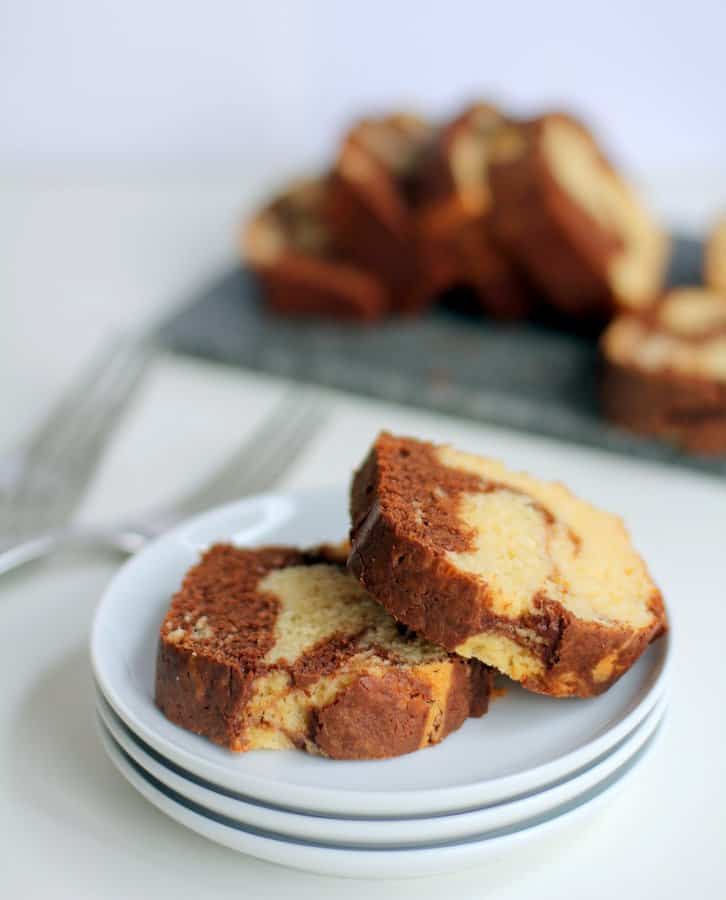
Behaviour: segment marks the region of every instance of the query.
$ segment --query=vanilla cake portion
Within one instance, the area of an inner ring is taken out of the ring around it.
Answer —
[[[400,755],[438,742],[470,716],[486,712],[491,686],[491,671],[479,664],[467,662],[407,632],[344,570],[345,555],[329,547],[307,552],[281,546],[250,550],[217,544],[188,573],[161,626],[156,673],[156,704],[171,721],[236,751],[297,748],[339,759],[374,759]]]
[[[522,683],[528,689],[555,696],[590,696],[603,692],[638,658],[650,641],[666,630],[666,619],[661,595],[631,543],[622,520],[575,497],[565,486],[508,470],[502,463],[407,438],[400,438],[381,433],[353,482],[351,494],[352,546],[348,566],[365,587],[394,617],[430,640],[466,658],[476,658]]]
[[[585,125],[565,114],[549,114],[528,122],[511,125],[497,136],[489,170],[494,200],[495,232],[545,293],[551,305],[567,315],[585,318],[607,318],[619,309],[645,309],[653,303],[661,290],[668,253],[668,241],[629,183],[613,167]]]
[[[601,337],[600,347],[604,362],[601,390],[604,411],[610,420],[635,432],[662,438],[691,451],[707,454],[726,454],[726,294],[698,287],[673,289],[649,314],[619,316],[613,321]]]
[[[715,225],[707,241],[704,262],[704,280],[709,287],[721,293],[726,294],[726,214]]]

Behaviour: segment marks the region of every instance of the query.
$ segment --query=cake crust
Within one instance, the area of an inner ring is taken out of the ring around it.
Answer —
[[[701,288],[682,288],[668,293],[648,314],[622,316],[615,319],[601,337],[600,346],[602,359],[601,396],[603,411],[609,420],[636,433],[665,440],[691,452],[709,455],[726,454],[726,296]]]
[[[375,759],[395,756],[437,743],[469,717],[485,713],[491,691],[492,671],[477,663],[465,661],[402,631],[345,570],[339,549],[323,547],[306,553],[288,547],[269,547],[252,551],[219,544],[208,551],[186,577],[161,626],[157,657],[155,701],[170,721],[235,751],[296,748],[338,759]]]
[[[481,470],[474,458],[418,441],[381,434],[353,481],[351,493],[351,551],[348,568],[391,614],[429,640],[466,657],[476,657],[522,683],[528,689],[555,696],[591,696],[605,691],[667,626],[661,595],[637,554],[630,549],[627,564],[637,570],[639,597],[630,617],[599,607],[591,614],[577,598],[568,598],[566,582],[590,576],[577,570],[590,555],[589,538],[567,523],[582,504],[561,486],[546,486],[564,505],[556,512],[531,493],[529,477],[507,472],[499,463]],[[486,533],[483,547],[475,548],[475,530],[461,510],[469,498],[481,498],[486,510],[485,523],[492,545],[501,540],[505,560],[514,575],[498,590],[494,571],[479,573],[469,563],[479,553],[488,553]],[[508,532],[506,521],[496,506],[499,497],[515,509],[529,530]],[[629,548],[623,527],[615,517],[604,519],[608,537]],[[531,571],[544,565],[547,577],[529,579]],[[540,539],[544,549],[541,558],[530,551]],[[523,577],[532,592],[519,590]]]

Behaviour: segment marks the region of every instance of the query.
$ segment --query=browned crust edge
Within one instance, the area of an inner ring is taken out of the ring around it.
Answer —
[[[326,209],[328,224],[344,255],[362,268],[376,273],[386,288],[389,301],[389,311],[401,314],[417,313],[430,306],[436,295],[423,280],[424,276],[419,263],[415,217],[396,196],[387,172],[382,170],[364,184],[351,181],[338,172],[331,175],[329,197]],[[384,219],[375,200],[378,192],[387,200],[391,208],[390,213]]]
[[[603,413],[613,423],[637,434],[661,439],[689,452],[706,455],[726,455],[726,384],[668,371],[649,373],[635,367],[617,363],[603,356],[601,363],[600,396]]]
[[[251,695],[255,674],[195,654],[187,649],[176,647],[160,638],[158,642],[155,683],[155,703],[162,713],[173,723],[237,752],[244,750],[242,710]]]
[[[432,695],[428,684],[404,671],[391,671],[378,678],[364,674],[339,693],[332,702],[314,713],[311,739],[327,756],[337,759],[378,759],[401,755],[417,750],[425,741],[427,721]]]
[[[544,674],[522,680],[523,687],[536,692],[556,696],[593,696],[604,692],[635,662],[650,642],[665,632],[667,627],[662,597],[657,591],[652,598],[653,627],[638,631],[579,620],[559,603],[548,599],[541,601],[539,611],[517,621],[493,615],[488,606],[485,586],[461,573],[444,557],[402,534],[383,512],[378,499],[378,476],[375,446],[354,477],[351,492],[351,552],[347,566],[371,594],[396,618],[429,640],[453,651],[467,638],[486,631],[504,635],[539,656],[544,664]],[[599,662],[610,655],[614,659],[611,677],[597,682],[592,673]],[[517,624],[534,630],[541,640],[527,644],[516,629]]]
[[[406,187],[389,167],[368,151],[359,139],[358,130],[365,122],[351,129],[342,144],[338,158],[329,179],[329,185],[324,211],[324,218],[344,257],[366,270],[376,273],[388,290],[389,311],[406,315],[417,313],[434,303],[435,294],[426,280],[417,249],[417,224],[413,199],[407,195]],[[365,158],[365,175],[355,160]],[[416,172],[410,172],[408,180],[413,185],[416,180]],[[350,177],[349,169],[358,172],[357,177]]]
[[[432,695],[429,685],[404,670],[393,670],[380,677],[363,675],[338,694],[332,702],[313,714],[311,738],[327,756],[337,759],[381,759],[406,754],[441,740],[460,727],[467,718],[481,716],[487,711],[492,688],[493,674],[490,667],[454,660],[451,683],[441,723],[434,723],[435,737],[426,731]]]
[[[275,263],[266,267],[252,266],[260,282],[267,305],[277,314],[294,317],[317,317],[370,322],[379,320],[387,313],[389,304],[388,293],[382,282],[372,274],[342,261],[311,257],[287,253]]]

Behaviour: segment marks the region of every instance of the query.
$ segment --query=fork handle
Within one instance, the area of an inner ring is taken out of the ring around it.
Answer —
[[[142,548],[154,534],[148,529],[131,525],[108,527],[90,527],[74,526],[41,533],[10,547],[0,552],[0,575],[4,574],[32,562],[66,549],[98,548],[115,551],[127,555],[132,555]]]

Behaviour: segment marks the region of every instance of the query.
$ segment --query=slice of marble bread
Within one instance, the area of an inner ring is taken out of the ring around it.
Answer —
[[[234,751],[296,748],[338,759],[377,759],[404,754],[439,742],[469,716],[480,716],[487,710],[493,672],[482,664],[455,656],[403,630],[345,570],[345,553],[327,547],[306,553],[289,547],[246,549],[217,544],[187,574],[162,623],[159,636],[155,697],[158,708],[173,722]]]
[[[666,236],[628,183],[608,160],[593,136],[583,124],[567,115],[552,113],[524,123],[512,123],[497,134],[491,153],[489,175],[493,199],[493,232],[546,296],[549,306],[571,319],[607,320],[619,310],[644,310],[656,300],[662,288],[669,248]]]
[[[411,439],[401,438],[381,433],[353,481],[351,494],[352,546],[348,567],[366,588],[394,617],[426,638],[465,657],[477,659],[500,670],[529,689],[554,696],[589,696],[601,693],[631,666],[650,642],[667,628],[662,597],[640,556],[634,550],[621,520],[575,497],[566,487],[507,470],[502,463]]]
[[[330,178],[297,180],[257,212],[245,226],[242,243],[242,256],[259,278],[267,305],[278,314],[296,317],[323,317],[337,319],[370,321],[382,317],[388,308],[387,292],[380,279],[341,256],[334,239],[323,218],[323,211],[330,188]]]
[[[601,395],[604,412],[611,421],[634,432],[663,439],[691,452],[715,455],[726,455],[726,294],[698,287],[676,289],[667,294],[653,310],[641,315],[627,314],[616,317],[599,340],[602,357]]]

